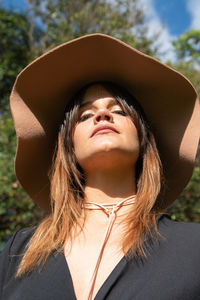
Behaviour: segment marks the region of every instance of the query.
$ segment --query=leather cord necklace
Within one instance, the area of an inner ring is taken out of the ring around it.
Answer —
[[[114,224],[116,219],[118,210],[123,206],[131,205],[131,204],[135,203],[135,197],[137,196],[132,196],[130,197],[125,199],[117,203],[105,204],[101,204],[93,202],[88,202],[83,204],[83,208],[85,209],[92,210],[101,210],[106,214],[108,218],[108,222],[107,226],[102,243],[95,267],[91,278],[87,292],[84,298],[86,300],[92,300],[93,293],[97,276],[98,271],[105,247],[109,238]]]

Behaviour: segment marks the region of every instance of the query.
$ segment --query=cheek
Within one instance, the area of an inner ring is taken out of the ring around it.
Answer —
[[[87,128],[83,127],[85,126],[77,125],[74,130],[73,139],[74,149],[76,157],[80,156],[80,155],[84,148],[84,146],[86,143],[86,135],[87,131],[86,133]]]
[[[76,126],[73,134],[73,142],[75,151],[76,153],[76,150],[80,143],[82,138],[81,131],[79,127],[80,126]]]
[[[134,149],[139,151],[140,145],[139,146],[139,141],[137,129],[133,123],[131,122],[130,121],[127,125],[126,130],[127,134],[126,136],[128,143],[132,149],[133,147]]]
[[[127,136],[131,137],[131,136],[135,138],[137,140],[138,140],[138,136],[137,129],[134,124],[131,120],[128,120],[125,124],[125,131],[127,134]]]

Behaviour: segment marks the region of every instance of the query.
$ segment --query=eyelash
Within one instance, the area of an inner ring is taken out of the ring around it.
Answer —
[[[79,122],[82,122],[88,119],[88,118],[93,114],[89,113],[87,114],[86,114],[81,117],[80,116]],[[112,112],[115,113],[119,114],[123,116],[127,116],[127,113],[121,110],[116,110]]]
[[[83,116],[79,118],[79,122],[82,122],[88,119],[91,115],[92,114],[87,114],[83,115]]]

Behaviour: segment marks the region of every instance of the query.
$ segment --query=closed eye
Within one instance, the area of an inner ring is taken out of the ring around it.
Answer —
[[[116,110],[112,112],[115,113],[125,116],[127,116],[127,113],[121,110]]]
[[[86,114],[84,115],[79,118],[79,122],[83,122],[88,119],[93,115],[91,114]]]
[[[91,113],[87,114],[86,114],[82,116],[79,118],[79,122],[83,122],[90,118],[92,115]],[[114,113],[119,114],[123,116],[127,116],[127,113],[122,110],[116,110],[111,113]]]

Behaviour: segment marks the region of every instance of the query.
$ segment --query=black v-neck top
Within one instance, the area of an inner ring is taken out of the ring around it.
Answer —
[[[94,300],[164,300],[200,300],[200,224],[192,223],[176,222],[171,220],[164,215],[162,215],[157,219],[159,231],[164,238],[153,244],[149,250],[146,259],[127,259],[123,257],[113,270],[101,287]],[[0,257],[0,300],[76,300],[72,281],[69,269],[63,251],[57,254],[52,253],[47,262],[42,270],[35,269],[28,274],[19,279],[15,279],[15,274],[22,256],[12,256],[15,254],[23,253],[24,248],[27,243],[34,232],[34,228],[28,228],[18,231],[14,234],[7,244]]]

